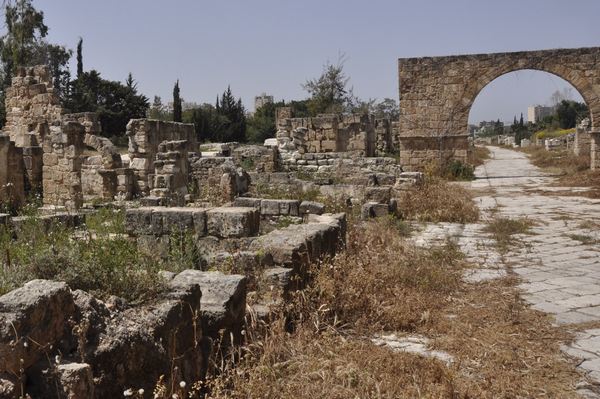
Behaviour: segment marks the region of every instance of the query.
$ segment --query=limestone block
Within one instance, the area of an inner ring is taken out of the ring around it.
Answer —
[[[84,363],[68,363],[58,365],[56,368],[60,385],[67,399],[75,399],[90,398],[94,397],[94,384],[91,365]]]
[[[247,237],[257,235],[259,230],[260,214],[258,210],[254,208],[230,207],[221,207],[208,210],[206,213],[207,217],[207,234],[222,238],[239,237]]]
[[[372,218],[381,217],[385,216],[389,214],[389,204],[383,204],[375,202],[367,202],[362,206],[361,211],[361,217],[364,219]]]
[[[324,213],[325,207],[324,205],[318,202],[312,201],[302,201],[299,208],[300,215],[311,214],[315,214],[320,215]]]
[[[204,333],[214,337],[219,331],[223,329],[236,335],[240,334],[243,326],[246,307],[246,287],[247,281],[246,277],[239,275],[226,275],[219,272],[208,272],[196,270],[185,270],[174,277],[170,283],[171,287],[185,287],[198,284],[202,293],[200,304]]]
[[[43,357],[44,353],[38,346],[52,345],[62,338],[67,328],[67,320],[74,315],[75,308],[71,293],[66,283],[44,280],[32,280],[23,286],[0,297],[0,373],[8,372],[14,375],[19,375],[19,368],[27,368]]]

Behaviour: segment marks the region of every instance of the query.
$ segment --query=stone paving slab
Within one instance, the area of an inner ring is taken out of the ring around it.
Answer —
[[[534,223],[530,234],[521,237],[525,245],[512,249],[505,257],[515,273],[523,280],[519,287],[523,292],[523,297],[535,309],[554,315],[556,323],[565,325],[600,321],[600,243],[593,240],[600,235],[600,231],[580,227],[590,220],[600,221],[600,201],[577,196],[560,196],[559,191],[579,192],[585,189],[548,187],[553,179],[531,164],[525,155],[515,151],[489,146],[493,158],[476,170],[477,180],[470,186],[474,189],[484,189],[495,192],[475,202],[490,204],[492,197],[497,206],[495,210],[498,216],[516,218],[527,218]],[[577,392],[585,398],[599,398],[600,372],[600,328],[580,332],[572,344],[563,346],[564,353],[580,360],[579,367],[594,384],[581,383]],[[556,191],[557,195],[540,195],[539,191]],[[576,238],[589,238],[585,243]],[[489,207],[479,208],[485,213]]]

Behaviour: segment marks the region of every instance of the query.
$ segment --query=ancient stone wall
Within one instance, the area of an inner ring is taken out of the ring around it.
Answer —
[[[592,121],[592,131],[600,130],[600,48],[581,48],[505,53],[398,59],[400,103],[399,138],[401,143],[400,153],[402,163],[420,167],[425,163],[449,156],[455,159],[465,160],[463,150],[467,142],[468,115],[475,98],[484,87],[496,78],[510,72],[526,69],[545,71],[557,75],[572,84],[580,93],[589,107]],[[454,154],[450,151],[448,143],[444,143],[441,150],[435,148],[436,140],[430,140],[425,145],[423,138],[454,136],[453,143],[459,146],[459,152]],[[419,157],[419,162],[412,161],[413,156]]]
[[[278,111],[277,126],[277,139],[281,148],[289,150],[293,149],[303,153],[354,152],[363,156],[375,156],[377,147],[381,147],[385,151],[390,150],[390,124],[381,121],[377,122],[373,116],[365,115],[352,115],[324,114],[316,117],[302,118],[282,118],[290,114],[285,107],[282,111]],[[378,143],[378,137],[383,141]]]
[[[4,205],[11,207],[16,207],[24,203],[25,197],[25,181],[24,177],[25,173],[23,157],[23,148],[17,148],[8,135],[0,134],[0,201]]]
[[[187,142],[185,152],[187,154],[198,152],[198,145],[196,135],[193,124],[188,124],[145,119],[133,119],[128,123],[126,133],[129,138],[129,146],[130,166],[134,171],[136,186],[136,190],[141,194],[148,194],[153,187],[155,169],[154,164],[156,156],[159,151],[158,146],[165,141],[181,141],[185,140]]]
[[[155,169],[154,174],[154,184],[150,194],[155,197],[161,198],[162,204],[172,206],[181,206],[185,205],[185,198],[188,193],[189,178],[190,170],[189,160],[187,154],[187,148],[188,144],[186,140],[180,140],[176,141],[164,141],[159,145],[154,164]]]
[[[21,67],[17,68],[10,87],[6,90],[6,123],[3,130],[8,134],[18,147],[33,146],[41,146],[50,125],[60,123],[62,111],[59,98],[54,92],[50,72],[48,66],[38,66],[34,67]]]
[[[51,126],[49,134],[44,138],[43,149],[43,201],[45,205],[53,205],[64,206],[70,209],[78,209],[83,203],[83,197],[81,180],[82,154],[84,147],[83,141],[84,135],[84,127],[80,123],[72,121],[66,121],[58,126]]]

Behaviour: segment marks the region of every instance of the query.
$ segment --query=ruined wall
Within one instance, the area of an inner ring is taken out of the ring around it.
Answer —
[[[398,59],[400,104],[399,137],[401,144],[401,163],[421,168],[425,163],[447,157],[467,161],[463,150],[467,145],[468,115],[475,98],[484,87],[499,76],[518,70],[531,69],[549,72],[566,80],[577,89],[590,109],[593,131],[599,131],[600,111],[600,48],[580,48],[523,52]],[[436,140],[430,138],[452,136],[452,142],[445,139],[441,150],[436,147]],[[458,153],[452,153],[450,145],[458,145]],[[410,161],[412,157],[418,157],[420,162]]]
[[[23,149],[15,146],[8,135],[0,134],[0,201],[4,205],[15,207],[22,204],[25,199],[25,181],[24,177],[25,173],[23,158]]]
[[[6,91],[5,103],[7,115],[7,120],[3,130],[18,147],[23,149],[23,154],[26,173],[25,178],[25,191],[38,191],[42,185],[42,146],[44,138],[49,132],[49,126],[60,124],[62,110],[59,99],[55,94],[49,70],[47,66],[37,66],[35,67],[21,67],[16,70],[11,85]]]
[[[178,141],[185,140],[187,143],[185,151],[188,153],[196,153],[199,149],[193,124],[188,124],[145,119],[133,119],[128,123],[126,133],[129,138],[129,145],[130,167],[134,170],[136,189],[141,194],[147,194],[153,188],[154,176],[154,163],[159,145],[165,141]]]
[[[38,146],[42,145],[44,137],[48,132],[48,126],[60,122],[62,111],[59,98],[54,92],[50,72],[48,66],[38,66],[34,67],[19,67],[15,72],[11,85],[6,92],[6,124],[3,130],[18,147],[33,146]]]
[[[285,107],[277,113],[277,140],[284,149],[294,149],[302,153],[353,152],[365,156],[375,156],[377,147],[381,147],[385,151],[389,150],[390,124],[375,120],[372,115],[352,115],[324,114],[316,117],[300,118],[283,118],[291,114],[289,107]],[[377,138],[381,138],[382,142],[378,143]]]
[[[43,145],[43,201],[45,205],[53,205],[64,206],[70,209],[77,209],[83,205],[83,197],[81,180],[82,154],[84,147],[83,141],[85,128],[80,123],[72,121],[66,121],[58,126],[51,126],[49,134],[45,137]]]
[[[188,193],[189,176],[190,170],[189,161],[186,150],[188,145],[187,141],[183,140],[177,141],[164,141],[159,145],[154,164],[155,167],[153,188],[150,194],[155,197],[161,198],[161,203],[165,205],[176,206],[181,206],[185,205],[185,197]]]

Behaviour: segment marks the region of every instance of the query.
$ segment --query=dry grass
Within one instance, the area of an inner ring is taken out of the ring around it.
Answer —
[[[280,319],[262,329],[250,328],[246,334],[250,339],[238,364],[220,367],[221,374],[209,381],[212,398],[465,398],[574,397],[574,384],[580,379],[573,366],[560,355],[559,343],[571,337],[553,325],[543,313],[530,310],[519,298],[515,278],[507,278],[488,283],[468,284],[461,282],[460,275],[465,266],[458,253],[453,248],[433,254],[428,250],[412,248],[397,232],[397,227],[385,218],[351,229],[347,252],[316,272],[313,287],[299,293]],[[374,346],[368,339],[382,330],[426,335],[431,338],[436,349],[448,351],[456,360],[450,367],[439,361]]]
[[[532,163],[548,172],[559,176],[554,186],[575,187],[591,187],[592,189],[586,192],[579,192],[574,194],[593,198],[600,198],[600,171],[594,171],[590,170],[590,159],[589,155],[582,155],[578,156],[568,150],[552,151],[547,151],[542,147],[529,147],[521,150],[529,155]]]
[[[528,234],[530,229],[534,223],[529,219],[525,218],[513,219],[505,217],[497,217],[489,222],[484,229],[484,232],[491,234],[495,241],[499,252],[504,253],[508,252],[510,248],[518,244],[518,239],[514,236],[522,234]]]
[[[400,207],[403,218],[415,220],[422,222],[445,222],[468,223],[476,222],[479,218],[479,210],[473,201],[473,196],[469,191],[459,185],[450,183],[444,180],[430,176],[423,185],[412,190],[406,191],[400,199]]]
[[[484,164],[486,160],[490,158],[491,153],[487,147],[479,146],[474,146],[472,152],[472,158],[471,162],[474,167],[476,167]]]

